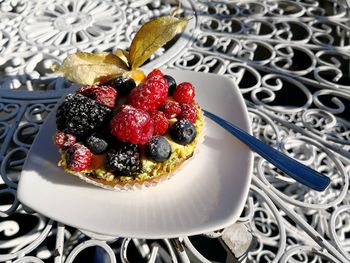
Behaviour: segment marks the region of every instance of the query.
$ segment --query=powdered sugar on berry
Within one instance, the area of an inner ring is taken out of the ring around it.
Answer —
[[[111,128],[111,133],[119,140],[124,142],[128,142],[136,144],[144,144],[148,142],[152,136],[154,130],[153,121],[150,117],[148,113],[140,109],[137,109],[129,105],[124,107],[115,115],[110,124]]]

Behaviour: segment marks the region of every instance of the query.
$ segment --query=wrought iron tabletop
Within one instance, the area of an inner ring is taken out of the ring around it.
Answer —
[[[239,221],[226,229],[193,237],[184,237],[173,240],[148,240],[104,237],[63,225],[23,207],[16,198],[17,182],[27,153],[41,125],[70,83],[50,72],[51,65],[62,61],[66,56],[79,50],[90,52],[113,52],[117,47],[126,48],[140,25],[154,17],[169,14],[177,5],[177,1],[125,0],[96,1],[72,0],[41,1],[7,0],[0,2],[0,187],[0,262],[72,262],[88,252],[90,247],[97,247],[94,257],[102,256],[106,262],[190,262],[350,262],[350,211],[349,184],[350,162],[350,31],[349,7],[345,1],[286,0],[220,1],[182,0],[182,7],[185,13],[193,17],[184,33],[160,50],[151,59],[147,66],[176,68],[222,74],[234,79],[245,99],[249,110],[253,134],[258,138],[330,177],[332,182],[325,192],[311,191],[280,172],[259,156],[255,156],[254,175],[249,196]]]

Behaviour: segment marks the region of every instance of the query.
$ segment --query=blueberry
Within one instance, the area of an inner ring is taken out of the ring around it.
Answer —
[[[106,84],[116,89],[119,95],[128,95],[131,91],[132,89],[136,87],[136,83],[135,82],[132,78],[121,76],[118,77],[111,80],[107,83]]]
[[[182,119],[174,123],[171,127],[169,131],[169,133],[172,139],[177,143],[182,145],[186,145],[191,143],[195,138],[197,134],[195,127],[192,123],[186,119]]]
[[[155,162],[162,162],[170,158],[171,152],[171,147],[168,141],[162,136],[154,136],[145,146],[145,153],[148,158]]]
[[[168,75],[164,75],[165,78],[167,82],[168,86],[168,95],[171,96],[172,96],[177,85],[175,79],[172,77]]]
[[[107,137],[103,135],[98,133],[94,133],[87,138],[85,142],[86,145],[90,150],[93,154],[101,154],[105,153],[108,147],[108,142],[106,138]]]

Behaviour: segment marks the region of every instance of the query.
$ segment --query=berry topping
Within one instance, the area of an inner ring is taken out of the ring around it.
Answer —
[[[172,125],[169,131],[169,133],[172,139],[177,143],[182,145],[186,145],[192,142],[195,138],[197,134],[196,131],[195,126],[189,120],[183,119],[179,121],[178,121]]]
[[[68,168],[74,171],[79,172],[88,168],[90,164],[92,159],[92,155],[89,149],[83,145],[79,144],[75,144],[67,150],[66,155],[66,160]]]
[[[106,166],[107,170],[114,172],[120,175],[130,176],[137,172],[141,169],[141,163],[140,159],[141,157],[140,148],[138,145],[134,144],[123,143],[116,148],[111,150],[107,151],[106,158]]]
[[[144,144],[148,142],[152,136],[154,130],[153,121],[147,112],[133,107],[129,105],[126,105],[115,115],[110,124],[111,128],[111,133],[119,140],[125,142],[129,142],[135,144]]]
[[[162,162],[170,158],[171,152],[171,146],[167,140],[162,136],[154,136],[145,146],[145,155],[151,160],[155,162]]]
[[[62,131],[66,129],[65,112],[65,103],[63,102],[62,104],[58,106],[56,113],[56,125],[57,129]]]
[[[179,121],[181,119],[186,119],[192,122],[193,123],[195,123],[198,117],[197,114],[196,105],[193,104],[183,103],[179,105],[181,106],[181,112],[178,117]]]
[[[177,84],[176,83],[175,79],[172,77],[168,75],[164,75],[165,78],[167,82],[168,88],[168,95],[171,96],[172,96],[175,90]]]
[[[168,100],[161,106],[160,110],[165,114],[165,116],[169,119],[175,118],[181,111],[181,108],[179,103],[175,101]]]
[[[167,118],[163,112],[157,111],[153,111],[149,113],[151,118],[152,118],[154,125],[154,130],[153,135],[162,135],[166,133],[169,127],[169,123]]]
[[[161,77],[161,78],[165,77],[162,72],[158,69],[155,69],[153,70],[147,75],[146,80],[147,80],[154,77]]]
[[[191,83],[187,82],[182,82],[184,83],[180,83],[176,88],[173,94],[173,99],[180,103],[192,103],[193,99],[195,95],[195,91],[193,86]]]
[[[64,130],[71,134],[78,136],[85,136],[90,134],[91,132],[105,123],[110,119],[111,113],[111,109],[105,105],[97,102],[80,94],[68,94],[65,100],[59,107],[56,114],[56,122],[58,130]]]
[[[121,76],[118,77],[113,79],[106,84],[112,87],[117,91],[119,95],[126,95],[130,94],[131,90],[135,88],[136,87],[136,83],[135,82],[132,78]]]
[[[166,101],[168,94],[168,90],[165,78],[157,75],[147,80],[139,85],[139,86],[132,90],[128,97],[128,103],[134,107],[140,109],[147,111],[151,111],[155,110],[159,107]]]
[[[109,107],[113,108],[115,105],[117,97],[117,93],[115,89],[109,86],[97,86],[93,85],[91,86],[87,85],[78,89],[77,92],[89,98],[97,101]]]
[[[108,146],[108,142],[104,135],[103,135],[99,133],[95,133],[91,135],[86,139],[85,144],[91,151],[94,154],[102,154],[107,151]]]
[[[69,147],[75,144],[76,142],[76,138],[74,135],[62,132],[56,132],[56,133],[54,137],[54,141],[56,145],[60,148],[64,149]]]

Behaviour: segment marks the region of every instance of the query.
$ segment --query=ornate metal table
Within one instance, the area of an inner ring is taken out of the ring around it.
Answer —
[[[234,79],[245,99],[249,110],[254,135],[292,157],[330,177],[331,185],[323,192],[315,192],[294,181],[259,157],[255,157],[254,174],[250,192],[245,208],[237,223],[227,228],[198,236],[166,240],[147,240],[100,236],[54,222],[20,204],[16,197],[17,184],[26,155],[43,121],[70,83],[50,72],[50,65],[61,61],[69,54],[81,50],[88,52],[112,52],[118,47],[126,48],[139,26],[153,17],[168,14],[178,5],[177,1],[125,0],[95,1],[75,0],[38,1],[6,0],[0,2],[0,172],[0,262],[86,262],[83,258],[107,262],[276,262],[350,262],[350,200],[349,196],[350,148],[350,71],[350,31],[349,7],[345,1],[285,0],[220,1],[182,0],[182,8],[187,15],[192,17],[186,31],[155,54],[147,65],[154,67],[166,67],[222,74]]]

